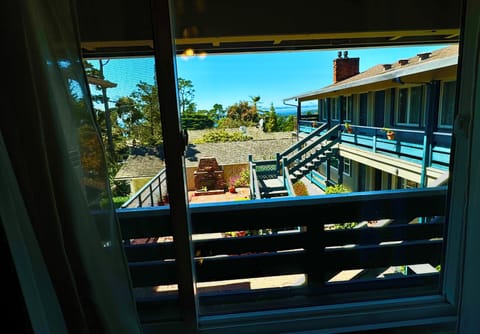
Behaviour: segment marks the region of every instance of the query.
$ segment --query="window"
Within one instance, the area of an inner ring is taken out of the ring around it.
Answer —
[[[406,88],[402,88],[397,90],[398,97],[397,98],[398,103],[397,106],[397,115],[396,122],[401,125],[417,126],[420,125],[420,121],[423,114],[424,107],[423,96],[423,86],[415,86],[417,87]]]
[[[344,96],[345,110],[345,121],[352,122],[353,120],[353,96],[346,96],[345,98]]]
[[[441,86],[440,97],[440,114],[438,124],[439,128],[452,128],[453,124],[453,119],[455,103],[456,85],[456,81],[448,81],[446,82],[442,82]]]
[[[344,158],[343,160],[344,162],[344,174],[348,176],[351,176],[351,160],[349,159]]]
[[[338,104],[338,99],[340,98],[330,98],[330,111],[332,120],[339,120],[340,118]]]
[[[319,99],[318,101],[320,114],[321,116],[321,120],[323,121],[327,121],[328,117],[327,99]]]
[[[286,297],[304,297],[309,302],[305,304],[291,302],[292,298],[285,304],[278,303],[274,305],[276,309],[286,313],[292,312],[291,308],[296,306],[303,307],[324,307],[328,309],[329,305],[322,304],[322,296],[315,296],[315,292],[328,288],[337,289],[331,302],[337,307],[343,308],[344,303],[352,300],[348,293],[341,293],[347,289],[345,285],[337,284],[338,282],[331,281],[330,272],[318,265],[318,257],[313,256],[305,259],[301,248],[297,249],[282,249],[281,253],[281,259],[275,255],[267,256],[264,253],[269,251],[269,241],[274,239],[262,234],[257,234],[254,238],[248,239],[239,239],[238,245],[244,243],[244,248],[251,240],[261,240],[266,242],[257,243],[254,241],[256,253],[252,254],[241,253],[242,249],[239,245],[227,250],[219,246],[225,240],[195,240],[195,246],[200,245],[209,245],[209,243],[217,245],[216,252],[223,251],[223,254],[215,253],[211,256],[196,256],[195,261],[196,274],[200,281],[212,281],[212,277],[216,275],[222,275],[230,277],[235,274],[241,276],[253,272],[263,274],[265,269],[274,272],[280,268],[287,268],[293,272],[297,272],[300,265],[307,263],[307,266],[311,265],[307,281],[298,280],[304,284],[308,286],[294,287],[294,292]],[[262,208],[260,205],[252,209],[248,209],[251,203],[235,203],[238,205],[222,207],[220,204],[217,208],[222,208],[216,213],[214,208],[210,213],[206,210],[202,208],[191,207],[189,212],[192,216],[193,235],[197,234],[201,234],[211,227],[207,225],[219,222],[214,220],[219,219],[226,224],[224,225],[217,224],[222,228],[240,226],[240,224],[256,228],[261,227],[269,228],[268,224],[285,224],[286,218],[284,208],[280,205],[274,209]],[[215,296],[205,292],[200,295],[200,311],[194,315],[200,314],[200,321],[203,326],[221,321],[214,317],[220,315],[226,319],[231,320],[228,316],[238,317],[236,321],[237,323],[246,319],[251,321],[250,314],[240,314],[235,311],[245,311],[252,312],[260,310],[271,309],[273,302],[267,303],[260,305],[245,295],[239,296],[231,291],[220,293]],[[385,280],[380,284],[385,284],[381,300],[383,302],[383,297],[387,296],[386,301],[388,303],[392,302],[395,297],[401,298],[406,295],[411,296],[413,300],[408,301],[408,308],[411,313],[416,304],[419,310],[423,304],[420,297],[425,296],[430,296],[429,292],[424,290],[420,292],[401,288],[395,284],[387,285],[393,281]],[[404,120],[406,124],[410,123],[415,124],[420,122],[420,115],[415,114],[415,108],[419,104],[418,95],[414,88],[413,95],[406,100],[406,110]],[[311,244],[308,251],[312,254],[323,256],[329,256],[338,251],[343,254],[338,254],[338,259],[341,259],[346,252],[343,246],[333,245],[327,246],[328,251],[324,252],[325,248],[324,245],[317,245]],[[327,205],[322,204],[322,215],[325,214],[330,219],[338,219],[345,212],[351,210],[353,205],[360,213],[362,205],[354,202],[350,203],[348,205],[337,208],[333,214],[331,208],[327,211]],[[373,300],[372,304],[379,299],[372,295],[371,290],[366,294],[362,294],[365,290],[360,289],[356,291],[363,296],[357,301]],[[319,309],[309,309],[310,315],[315,318],[326,315]],[[338,111],[336,107],[336,103],[333,99],[331,105],[332,118],[339,119]],[[306,213],[305,206],[300,211],[299,207],[293,207],[294,216],[299,217]],[[355,275],[354,271],[365,263],[355,264],[349,264],[353,267],[348,269],[350,274]],[[396,317],[406,317],[405,313],[395,307],[395,311]],[[301,230],[311,232],[315,229],[311,226],[302,226]],[[266,296],[270,291],[266,291],[259,288],[261,296]],[[363,311],[365,305],[361,305],[355,310],[359,312]],[[180,243],[179,247],[188,247],[188,243],[184,240],[184,244]],[[359,282],[357,287],[364,283],[363,287],[368,286],[368,282]],[[270,219],[261,219],[262,215],[269,211],[266,216]],[[435,290],[434,295],[437,291],[434,284],[428,287]],[[383,209],[382,203],[377,203],[379,210]],[[296,234],[286,236],[295,240]],[[334,271],[338,269],[332,264],[333,268],[326,268]],[[406,206],[410,211],[414,206]],[[223,269],[229,267],[229,273]],[[281,290],[277,296],[281,296],[283,292]],[[374,312],[382,310],[380,308],[376,308]],[[186,297],[194,297],[189,294],[188,292]],[[335,261],[328,261],[329,265]],[[340,210],[346,208],[347,206],[349,210]],[[344,316],[350,312],[345,311]],[[321,219],[327,219],[324,215]],[[298,219],[294,222],[298,225]],[[188,269],[186,274],[182,275],[188,276]],[[300,259],[307,262],[297,261]],[[212,249],[207,249],[207,251],[212,251]],[[365,295],[367,299],[362,299]],[[297,313],[298,309],[293,311]],[[174,126],[176,122],[172,122]],[[265,302],[264,298],[261,302]],[[329,309],[329,312],[334,312]],[[231,253],[233,251],[238,253]],[[310,299],[312,297],[318,297]]]

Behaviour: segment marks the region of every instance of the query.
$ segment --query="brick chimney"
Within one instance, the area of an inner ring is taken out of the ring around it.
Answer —
[[[333,60],[333,82],[336,83],[351,77],[359,73],[359,58],[348,58],[348,51],[344,51],[342,56],[342,52],[339,50],[337,58]]]

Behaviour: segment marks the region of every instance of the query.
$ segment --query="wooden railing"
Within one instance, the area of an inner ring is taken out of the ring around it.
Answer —
[[[323,295],[340,290],[358,291],[368,289],[370,294],[376,289],[414,287],[412,294],[421,293],[423,288],[434,289],[438,283],[439,276],[436,272],[420,275],[399,275],[390,279],[378,278],[379,273],[393,267],[424,264],[434,268],[441,263],[444,227],[442,217],[445,213],[447,187],[312,196],[300,199],[292,197],[225,203],[190,205],[191,221],[195,254],[196,282],[212,282],[294,274],[306,274],[306,283],[297,290],[281,289],[280,295],[298,296]],[[134,288],[143,288],[177,283],[174,256],[174,242],[156,242],[142,245],[126,245],[125,249]],[[154,208],[125,209],[117,211],[123,237],[127,239],[172,236],[172,225],[168,207],[152,207]],[[300,226],[299,232],[279,233],[241,237],[225,237],[224,233],[229,231],[288,230]],[[353,279],[342,282],[331,282],[332,277],[340,272],[353,269],[363,270],[366,280]],[[327,226],[340,226],[349,222],[371,222],[362,228],[346,229],[326,229]],[[259,291],[242,290],[242,301],[254,300]],[[412,223],[416,217],[437,217],[429,223]],[[176,298],[176,295],[159,293],[154,296],[155,300]],[[380,220],[391,221],[389,225],[375,225]]]
[[[336,125],[325,132],[310,139],[310,141],[303,147],[297,151],[293,154],[285,158],[282,162],[283,165],[289,167],[289,172],[293,173],[303,167],[307,164],[310,163],[315,159],[319,159],[322,154],[326,157],[326,152],[329,151],[338,143],[340,134],[339,133],[340,126]]]
[[[450,157],[451,133],[433,132],[432,139],[428,146],[425,131],[413,130],[394,129],[395,133],[395,140],[388,140],[382,128],[353,125],[350,125],[353,129],[352,133],[342,132],[341,139],[342,143],[354,145],[357,147],[374,152],[396,157],[420,164],[425,160],[425,156],[429,157],[429,164],[425,167],[432,167],[447,170],[448,168]]]

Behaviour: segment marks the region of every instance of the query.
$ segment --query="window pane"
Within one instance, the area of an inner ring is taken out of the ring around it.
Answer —
[[[198,295],[201,315],[325,304],[322,294],[314,291],[333,288],[339,284],[346,284],[345,291],[357,291],[359,295],[335,295],[336,300],[366,300],[376,297],[367,294],[362,284],[372,280],[388,285],[389,278],[422,280],[413,292],[388,286],[390,296],[400,292],[414,295],[436,288],[438,283],[437,258],[441,253],[436,250],[424,251],[425,258],[409,258],[402,243],[415,243],[414,240],[382,240],[387,243],[401,241],[401,246],[392,251],[392,257],[399,256],[398,260],[381,260],[384,249],[375,249],[379,243],[370,244],[366,236],[365,242],[375,255],[370,262],[356,262],[357,256],[363,257],[363,243],[353,237],[357,233],[383,238],[390,228],[409,229],[410,222],[419,222],[415,217],[440,216],[444,207],[437,203],[430,205],[436,213],[406,213],[401,217],[392,217],[392,211],[369,217],[364,203],[347,204],[325,214],[328,201],[319,205],[321,225],[312,225],[309,220],[295,219],[296,215],[281,213],[284,207],[301,211],[301,207],[290,207],[288,203],[297,196],[318,195],[334,195],[341,192],[374,191],[381,188],[383,174],[398,182],[397,190],[420,182],[421,172],[413,175],[408,167],[412,163],[417,164],[420,171],[423,157],[421,132],[402,133],[398,128],[398,136],[405,135],[418,150],[399,154],[400,146],[381,137],[376,127],[368,126],[367,119],[374,120],[375,106],[368,103],[369,87],[355,87],[355,93],[362,96],[362,103],[354,105],[349,90],[332,93],[327,82],[324,97],[321,88],[311,87],[311,99],[303,97],[289,101],[283,107],[268,98],[276,89],[277,80],[271,79],[257,95],[251,95],[248,90],[253,84],[248,78],[254,76],[268,78],[273,76],[262,72],[270,64],[281,63],[293,55],[277,53],[201,55],[194,54],[178,56],[178,77],[190,81],[191,100],[182,115],[182,120],[195,118],[196,122],[181,122],[190,134],[186,162],[189,199],[192,215]],[[332,119],[339,119],[339,96],[344,96],[345,117],[363,119],[366,123],[351,133],[349,143],[338,137],[338,129],[322,128],[323,122],[318,122],[318,115],[329,109]],[[409,88],[399,89],[398,121],[405,124],[420,119],[423,86],[413,88],[409,99]],[[301,111],[297,137],[292,138],[290,129],[281,127],[281,119],[295,114],[299,100]],[[280,200],[274,207],[262,207],[262,198]],[[323,267],[314,265],[315,261],[310,255],[329,258]],[[386,194],[375,206],[384,208],[390,197]],[[391,94],[376,93],[384,97],[386,106],[392,105]],[[304,54],[299,51],[296,66],[303,64]],[[340,240],[332,239],[340,230],[347,234]],[[346,250],[348,244],[359,245],[350,254]],[[299,304],[291,304],[291,298],[303,296]],[[211,117],[215,105],[223,112]],[[212,124],[199,122],[200,117],[213,120]],[[385,79],[385,91],[389,91],[391,80]],[[417,277],[422,267],[429,276]],[[447,166],[428,167],[438,169],[439,176]],[[425,185],[434,180],[433,176],[425,176]],[[265,297],[260,303],[255,297],[259,292]],[[387,115],[386,110],[377,105],[378,112]],[[315,246],[307,243],[310,237],[316,240]],[[349,234],[349,230],[363,228],[360,232]],[[348,260],[340,260],[345,250]],[[228,188],[232,183],[236,186],[231,193]],[[350,211],[349,204],[356,207],[358,211]],[[347,212],[362,212],[350,217]],[[260,128],[259,119],[265,120]],[[434,157],[435,163],[443,158]],[[226,69],[234,72],[220,73]],[[338,164],[342,155],[344,163]]]
[[[115,156],[108,159],[112,191],[115,203],[119,209],[119,215],[126,247],[126,255],[132,269],[134,293],[138,299],[158,298],[164,302],[159,304],[163,312],[157,312],[158,320],[167,321],[181,318],[178,306],[178,290],[175,271],[175,257],[172,227],[165,219],[160,221],[154,229],[150,226],[140,232],[134,228],[129,228],[125,225],[123,211],[141,207],[161,210],[159,215],[167,217],[169,209],[168,189],[166,179],[166,165],[163,147],[163,131],[160,116],[161,111],[159,105],[157,83],[155,79],[154,57],[128,57],[130,58],[92,59],[85,59],[86,69],[94,104],[95,115],[106,146],[109,146],[109,132]],[[137,263],[157,260],[162,274],[153,277],[140,269]],[[144,219],[139,218],[133,223],[141,225]]]
[[[443,87],[441,101],[441,111],[440,126],[447,126],[451,127],[453,124],[453,119],[455,103],[456,81],[452,81],[448,82],[444,82]]]
[[[412,87],[410,90],[410,100],[409,119],[408,123],[411,124],[415,124],[415,125],[419,124],[423,109],[422,96],[423,88],[420,86],[416,87]]]
[[[404,89],[399,89],[398,93],[398,97],[397,118],[397,122],[401,124],[403,123],[403,124],[408,122],[408,89],[406,88],[402,88]]]

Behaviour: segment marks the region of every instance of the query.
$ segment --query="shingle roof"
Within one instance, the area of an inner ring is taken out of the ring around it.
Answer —
[[[401,76],[410,75],[420,73],[454,65],[456,65],[458,60],[458,44],[454,44],[431,52],[427,58],[423,59],[417,55],[411,57],[402,61],[403,66],[399,60],[392,64],[378,64],[356,75],[349,78],[327,86],[320,89],[301,94],[285,99],[285,101],[295,99],[305,99],[323,94],[335,92],[345,89],[355,87],[386,81],[390,81]]]
[[[423,60],[417,55],[407,59],[407,63],[403,65],[400,64],[400,59],[396,62],[392,64],[387,64],[391,66],[390,69],[384,70],[384,64],[379,64],[372,67],[354,76],[337,83],[331,85],[326,87],[338,86],[345,83],[354,82],[368,77],[372,77],[383,73],[392,72],[401,68],[402,69],[410,68],[423,64],[437,60],[446,58],[452,56],[458,55],[458,44],[453,45],[449,46],[431,52],[428,58]]]
[[[254,140],[239,142],[213,143],[189,144],[186,153],[185,163],[187,167],[197,167],[201,157],[215,157],[217,161],[220,165],[241,163],[248,163],[248,154],[252,155],[254,160],[263,160],[272,159],[276,153],[282,152],[296,141],[292,136],[291,132],[284,132],[266,133],[255,128],[247,128],[247,134],[252,136]],[[140,177],[152,177],[165,167],[165,163],[161,148],[151,149],[136,147],[129,156],[115,176],[115,180],[130,179]],[[199,130],[197,131],[189,131],[189,137],[192,141],[208,130]]]
[[[119,170],[115,176],[115,180],[122,180],[141,177],[152,177],[156,175],[159,171],[165,167],[164,160],[157,156],[151,155],[130,155]]]

